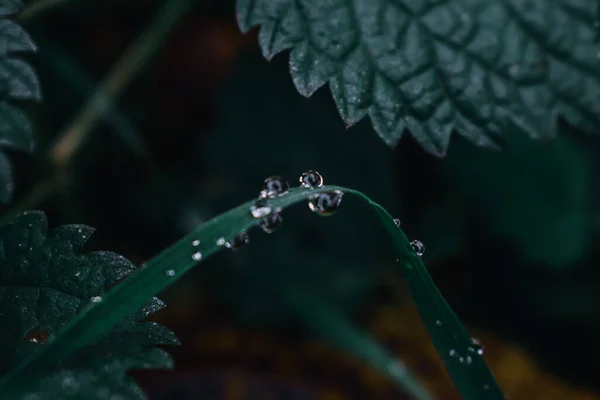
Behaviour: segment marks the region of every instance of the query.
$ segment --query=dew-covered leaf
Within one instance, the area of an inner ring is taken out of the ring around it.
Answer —
[[[562,114],[574,125],[587,131],[595,131],[600,121],[600,62],[596,41],[597,0],[458,0],[421,1],[395,0],[238,0],[237,12],[239,24],[243,32],[260,25],[259,42],[264,56],[269,58],[286,49],[291,49],[290,66],[293,81],[300,93],[308,97],[327,81],[343,120],[350,126],[368,114],[379,137],[391,146],[396,145],[406,127],[426,151],[438,155],[445,155],[452,130],[481,146],[495,147],[499,135],[507,124],[516,124],[534,139],[556,135],[557,114]]]
[[[34,137],[31,124],[24,112],[11,102],[15,100],[41,100],[41,90],[38,78],[31,65],[18,57],[22,54],[36,52],[36,47],[28,34],[17,24],[8,18],[19,12],[23,3],[19,0],[0,0],[0,151],[2,160],[0,164],[2,180],[0,184],[0,203],[6,203],[10,200],[13,191],[12,176],[12,169],[3,149],[8,148],[31,152],[34,147]]]
[[[81,225],[64,225],[48,231],[45,215],[40,212],[27,212],[16,217],[0,227],[0,325],[4,327],[0,332],[0,374],[4,374],[29,355],[51,341],[60,330],[92,302],[101,301],[106,291],[120,279],[135,270],[134,265],[118,254],[107,252],[81,253],[82,247],[93,233],[93,228]],[[124,319],[112,329],[58,364],[52,372],[39,382],[39,386],[31,385],[31,394],[37,394],[45,398],[72,396],[79,398],[106,398],[120,395],[124,398],[143,398],[141,391],[125,373],[131,368],[170,368],[171,360],[165,352],[152,347],[161,344],[172,345],[179,344],[174,334],[165,327],[155,323],[140,320],[165,306],[160,300],[153,298],[136,313]]]

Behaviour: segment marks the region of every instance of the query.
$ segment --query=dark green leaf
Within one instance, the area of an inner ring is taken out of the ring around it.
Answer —
[[[5,396],[21,393],[23,388],[43,376],[59,361],[98,338],[145,304],[148,299],[168,286],[207,257],[222,249],[221,239],[228,240],[257,224],[250,211],[253,200],[216,217],[202,225],[154,258],[106,294],[102,302],[90,303],[79,309],[78,316],[67,324],[49,344],[27,358],[0,381],[0,389]],[[338,190],[357,197],[373,209],[391,238],[398,262],[399,271],[403,273],[412,296],[435,346],[459,392],[465,400],[504,399],[483,359],[476,351],[471,338],[435,286],[420,258],[416,255],[404,233],[396,225],[392,217],[379,205],[358,191],[335,186],[326,186],[316,189],[292,189],[287,195],[271,200],[271,208],[284,209],[316,194]]]
[[[101,300],[107,288],[135,270],[135,266],[121,256],[108,252],[80,253],[81,249],[94,230],[84,225],[69,225],[56,228],[47,233],[46,220],[43,213],[29,212],[16,217],[0,228],[0,325],[4,327],[0,334],[0,373],[4,374],[17,364],[50,341],[93,300]],[[30,391],[48,398],[53,395],[75,395],[81,398],[102,398],[101,393],[124,396],[128,398],[143,398],[135,384],[125,374],[130,368],[170,367],[171,361],[163,352],[149,347],[161,344],[173,345],[178,343],[172,332],[153,322],[139,321],[165,305],[160,300],[153,298],[133,315],[125,315],[121,322],[63,360],[36,386],[33,381],[28,384]]]
[[[0,17],[5,17],[10,16],[17,13],[22,10],[23,4],[22,0],[0,0]]]
[[[26,32],[14,22],[6,18],[20,11],[22,7],[22,2],[18,0],[0,0],[0,19],[0,36],[0,153],[7,147],[31,152],[34,147],[34,139],[31,124],[23,111],[9,103],[10,99],[19,100],[34,100],[39,101],[41,97],[41,89],[36,73],[28,63],[15,57],[15,53],[28,53],[36,51],[36,46]],[[12,193],[12,173],[6,154],[2,154],[3,161],[0,166],[2,177],[0,196],[0,203],[5,203],[10,200]]]
[[[480,146],[495,147],[496,139],[508,123],[517,124],[533,138],[552,136],[556,133],[557,114],[563,114],[572,124],[593,132],[600,121],[600,83],[599,79],[600,61],[595,43],[596,0],[566,0],[546,1],[524,0],[445,0],[432,2],[400,0],[331,0],[327,1],[291,0],[238,0],[238,21],[243,32],[261,24],[259,39],[264,56],[268,58],[291,47],[290,68],[294,83],[301,94],[309,96],[327,81],[344,122],[350,125],[369,114],[375,130],[388,145],[395,146],[406,127],[427,151],[439,155],[445,155],[453,129]]]
[[[0,203],[6,203],[10,198],[14,189],[12,177],[12,167],[5,153],[0,152]],[[0,117],[1,119],[1,112]],[[1,109],[1,103],[0,106]]]

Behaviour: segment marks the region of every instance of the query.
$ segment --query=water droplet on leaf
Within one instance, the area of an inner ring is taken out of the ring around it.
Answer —
[[[225,245],[226,241],[224,237],[221,237],[216,240],[216,244],[219,246],[221,246]]]
[[[166,273],[166,275],[171,277],[175,275],[175,270],[171,269],[169,269]]]
[[[299,181],[301,186],[307,188],[317,188],[322,187],[324,182],[323,178],[319,172],[312,170],[308,170],[310,171],[305,172],[300,176]]]
[[[449,351],[449,355],[452,357],[456,356],[457,352],[456,354],[456,350],[452,349]]]
[[[198,261],[202,259],[202,255],[201,252],[195,252],[194,254],[193,252],[192,258],[193,260]]]
[[[28,331],[26,335],[26,340],[32,343],[39,344],[45,344],[47,341],[50,335],[48,331],[43,330],[39,329],[33,329],[29,331]]]
[[[194,240],[192,243],[193,246],[196,247],[199,245],[200,245],[201,241],[199,240]]]
[[[411,243],[411,245],[417,256],[422,257],[425,249],[423,243],[417,240],[413,240]]]
[[[342,201],[343,196],[343,192],[337,190],[333,192],[322,193],[312,197],[309,200],[309,206],[310,210],[322,216],[329,216],[333,214],[340,206]]]
[[[401,226],[401,222],[400,219],[396,218],[395,217],[394,222],[397,227],[400,227]]]
[[[467,365],[470,365],[472,362],[472,358],[469,356],[467,356],[465,360]]]
[[[484,347],[482,343],[477,339],[476,338],[472,338],[472,342],[475,346],[477,354],[479,355],[483,355],[484,351]]]
[[[441,320],[437,320],[436,323],[437,326],[442,326],[442,324],[443,324]]]
[[[248,234],[244,231],[241,232],[241,233],[237,235],[229,241],[225,242],[225,246],[229,249],[235,250],[240,248],[249,243],[249,238]]]
[[[268,203],[266,199],[259,199],[252,204],[251,209],[251,213],[254,218],[260,218],[264,217],[268,215],[272,212],[272,210]]]
[[[90,298],[90,301],[94,303],[98,303],[102,301],[102,297],[100,296],[94,296]]]
[[[283,177],[279,176],[274,176],[266,179],[265,180],[262,187],[260,192],[259,197],[264,198],[273,198],[280,197],[288,193],[289,189],[289,184]]]
[[[267,216],[261,219],[259,226],[263,231],[267,233],[271,233],[279,227],[283,220],[279,211],[275,211]]]

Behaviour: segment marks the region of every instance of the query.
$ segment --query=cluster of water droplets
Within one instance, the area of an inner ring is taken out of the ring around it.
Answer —
[[[194,251],[192,255],[192,259],[195,261],[200,261],[202,258],[202,254],[198,249],[199,245],[202,244],[200,240],[197,239],[192,242],[192,246],[194,247]],[[174,270],[170,270],[166,272],[168,276],[172,276],[176,275]]]
[[[471,337],[472,346],[467,347],[465,354],[460,354],[457,349],[453,349],[449,350],[448,355],[452,358],[457,358],[460,363],[468,366],[472,364],[475,356],[482,356],[484,352],[484,347],[479,340]],[[441,321],[437,321],[437,325],[440,326],[442,325]]]
[[[320,193],[309,197],[308,204],[310,210],[321,216],[330,216],[340,207],[343,197],[343,192],[337,190],[330,192]],[[299,179],[300,186],[304,188],[311,189],[322,187],[324,183],[324,179],[317,171],[309,170],[301,175]]]
[[[270,205],[270,200],[283,196],[289,193],[290,185],[286,179],[281,176],[273,176],[264,180],[257,199],[250,207],[250,212],[253,218],[259,219],[258,226],[266,233],[272,233],[283,223],[282,212],[280,208],[275,209]],[[331,215],[339,208],[343,195],[342,191],[336,190],[337,191],[317,194],[309,198],[308,204],[310,209],[314,212],[320,215]],[[322,187],[324,182],[323,177],[316,171],[310,170],[303,173],[299,178],[300,187],[310,189]],[[234,250],[239,248],[249,243],[249,237],[247,232],[243,231],[231,239],[227,239],[223,237],[217,239],[216,244]]]
[[[259,219],[258,225],[265,233],[272,233],[280,226],[283,220],[280,209],[274,209],[268,200],[284,196],[289,193],[290,186],[287,180],[281,176],[273,176],[264,180],[258,198],[250,207],[250,212],[253,218]],[[308,204],[310,210],[321,216],[329,216],[339,209],[344,193],[338,189],[331,192],[318,193],[309,197]],[[300,188],[313,189],[322,187],[325,181],[318,171],[310,170],[301,174],[299,180]],[[216,240],[216,244],[234,250],[241,248],[250,242],[248,233],[243,231],[230,239],[221,237]],[[416,254],[420,257],[424,254],[424,244],[417,240],[412,240],[411,245]],[[192,244],[195,249],[192,255],[193,261],[201,261],[202,253],[195,248],[201,243],[196,239]],[[400,227],[402,222],[398,219],[393,219],[396,226]],[[169,270],[166,275],[175,276],[174,270]]]
[[[422,257],[424,253],[425,249],[425,248],[424,244],[420,241],[418,240],[414,240],[410,243],[413,250],[416,254],[418,257]],[[400,228],[401,226],[401,220],[397,218],[394,218],[394,222],[397,227]]]

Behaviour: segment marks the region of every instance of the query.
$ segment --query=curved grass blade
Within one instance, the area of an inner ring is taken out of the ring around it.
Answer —
[[[414,398],[418,400],[432,400],[431,396],[417,381],[409,372],[405,364],[390,354],[378,343],[368,335],[360,331],[339,314],[322,303],[305,297],[298,293],[291,295],[287,292],[286,300],[306,323],[314,333],[327,340],[337,347],[371,365],[401,387]]]
[[[105,295],[102,301],[90,304],[50,342],[20,364],[0,381],[0,398],[11,398],[18,394],[21,388],[35,381],[50,371],[55,363],[110,329],[122,319],[144,305],[147,300],[169,286],[204,259],[220,250],[222,246],[218,244],[220,238],[229,239],[257,224],[258,220],[252,217],[250,210],[252,200],[212,219],[199,227],[145,264]],[[421,260],[414,252],[409,241],[384,208],[360,192],[336,186],[325,186],[317,189],[292,189],[287,195],[270,201],[273,209],[283,209],[307,199],[314,194],[339,190],[357,197],[369,204],[378,216],[390,235],[399,263],[399,269],[403,274],[422,319],[447,370],[463,399],[468,400],[488,400],[505,399],[483,359],[476,351],[472,340],[433,282]]]

